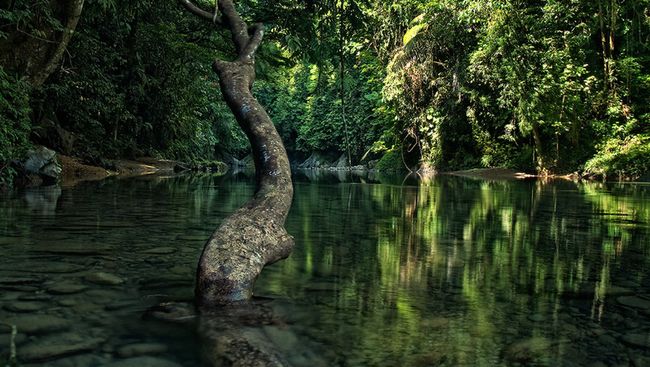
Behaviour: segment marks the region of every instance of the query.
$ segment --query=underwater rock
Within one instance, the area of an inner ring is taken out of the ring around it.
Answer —
[[[53,334],[30,343],[20,348],[19,360],[27,362],[40,362],[72,355],[91,351],[99,347],[104,340],[99,338],[88,338],[72,332],[63,334]]]
[[[650,309],[650,301],[634,296],[623,296],[618,298],[617,297],[618,304],[619,303],[625,306],[641,309],[646,309],[644,310]]]
[[[62,295],[73,294],[81,292],[87,289],[86,286],[68,281],[64,281],[62,282],[54,283],[46,287],[47,292],[53,294],[58,295]]]
[[[102,285],[118,285],[124,283],[124,279],[123,279],[116,275],[104,272],[98,272],[87,275],[85,278],[89,282]]]
[[[510,362],[529,363],[543,357],[548,352],[551,347],[551,343],[548,339],[541,337],[534,337],[518,341],[511,344],[504,349],[502,353],[502,357]]]
[[[30,312],[34,312],[43,309],[45,306],[45,304],[38,302],[14,302],[12,303],[6,304],[3,308],[8,311],[20,313]]]
[[[437,366],[441,365],[446,362],[447,358],[445,354],[441,352],[434,351],[428,353],[420,354],[413,356],[411,365],[415,367],[425,367]]]
[[[58,262],[32,262],[28,268],[19,268],[14,271],[23,271],[28,272],[48,274],[53,273],[61,274],[68,273],[73,273],[78,272],[84,269],[84,267],[79,265],[60,261]]]
[[[642,348],[646,348],[650,349],[650,332],[641,333],[639,332],[632,332],[626,334],[622,336],[621,340],[626,344],[636,347]]]
[[[66,330],[70,328],[71,324],[68,320],[56,316],[37,314],[39,315],[23,315],[17,316],[9,320],[5,323],[16,326],[19,333],[34,334],[41,334],[46,333]]]
[[[544,315],[540,314],[532,314],[527,317],[528,320],[535,322],[542,322],[546,320],[546,318]]]
[[[172,247],[158,247],[154,248],[142,251],[142,253],[147,254],[160,255],[164,255],[171,254],[177,251],[176,250],[176,249]]]
[[[134,357],[139,356],[160,354],[165,352],[169,349],[166,345],[158,343],[136,343],[122,346],[117,349],[117,355],[123,358]]]
[[[181,365],[171,361],[156,357],[144,356],[139,357],[131,358],[109,363],[103,367],[182,367]]]

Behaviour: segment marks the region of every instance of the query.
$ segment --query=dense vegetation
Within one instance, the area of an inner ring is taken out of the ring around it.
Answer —
[[[259,53],[256,94],[269,111],[285,141],[290,156],[299,161],[315,151],[335,158],[344,154],[352,165],[378,159],[383,169],[406,165],[442,170],[478,167],[509,167],[531,171],[557,173],[579,171],[611,177],[641,177],[650,172],[650,0],[525,1],[521,0],[327,0],[239,1],[254,20],[264,20],[270,33]],[[183,11],[176,1],[88,0],[85,4],[75,32],[59,62],[42,84],[33,77],[47,68],[47,45],[58,44],[71,18],[50,2],[42,0],[17,1],[1,0],[0,13],[0,177],[11,177],[9,161],[21,156],[28,144],[39,143],[98,164],[106,158],[149,155],[187,160],[246,155],[247,143],[220,97],[216,77],[210,69],[211,60],[230,51],[222,35]],[[35,60],[31,70],[15,60]],[[205,1],[202,5],[208,10],[215,2]]]

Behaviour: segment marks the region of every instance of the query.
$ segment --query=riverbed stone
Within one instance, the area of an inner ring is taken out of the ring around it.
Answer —
[[[181,367],[181,365],[169,360],[164,359],[156,357],[146,356],[139,356],[141,357],[130,358],[117,361],[108,364],[103,367]]]
[[[437,329],[449,327],[450,321],[448,318],[443,317],[432,317],[434,318],[423,319],[421,322],[421,327],[424,329]]]
[[[0,278],[0,287],[7,285],[30,285],[39,284],[43,282],[43,280],[39,278],[29,277],[4,277]]]
[[[66,298],[64,299],[58,300],[57,303],[61,306],[68,307],[72,307],[77,305],[78,303],[78,301],[74,299],[70,298]]]
[[[3,349],[9,349],[11,341],[11,330],[7,329],[0,329],[0,355],[2,355]],[[27,336],[23,333],[17,333],[14,339],[15,345],[20,345],[27,341]]]
[[[159,255],[164,255],[171,254],[176,252],[176,249],[172,247],[155,247],[157,248],[153,248],[142,251],[142,253],[146,254]]]
[[[2,307],[8,311],[19,313],[34,312],[43,309],[46,305],[42,303],[38,302],[11,302]]]
[[[607,348],[611,348],[617,344],[616,339],[612,336],[608,334],[603,334],[597,337],[598,342]]]
[[[42,273],[48,274],[53,273],[62,274],[73,273],[81,271],[85,268],[80,265],[64,262],[44,262],[42,263],[31,263],[28,268],[20,269],[16,269],[16,271],[20,271],[43,274]]]
[[[104,340],[100,338],[88,338],[71,332],[62,334],[54,334],[40,338],[21,347],[19,357],[21,361],[28,362],[42,362],[67,356],[93,351],[102,344]]]
[[[300,344],[298,337],[294,333],[289,330],[285,328],[280,328],[276,326],[265,326],[264,331],[270,340],[279,348],[286,351],[290,351]]]
[[[650,300],[648,300],[635,296],[623,296],[617,298],[618,303],[622,304],[622,305],[639,309],[647,310],[650,309]]]
[[[43,247],[35,247],[31,250],[38,253],[69,256],[90,256],[95,255],[99,256],[108,254],[112,249],[108,247],[96,246],[91,247],[84,243],[63,243],[59,244],[49,244]]]
[[[154,355],[164,353],[169,349],[166,345],[158,343],[135,343],[131,344],[122,346],[117,349],[117,355],[122,358],[126,358],[139,356]]]
[[[629,332],[631,333],[624,334],[621,339],[624,343],[636,347],[650,349],[650,332]]]
[[[8,291],[24,292],[25,293],[35,292],[39,290],[39,288],[35,286],[21,285],[16,285],[12,286],[10,285],[6,285],[8,286],[4,286],[0,287],[0,289],[2,289]]]
[[[79,293],[87,289],[87,286],[69,281],[61,281],[63,282],[52,283],[46,287],[47,292],[52,294],[59,295],[63,295]]]
[[[136,300],[129,299],[127,300],[121,300],[109,303],[104,306],[104,309],[108,311],[114,311],[127,309],[131,309],[139,307],[141,307],[141,302]]]
[[[610,286],[606,291],[606,296],[610,296],[614,297],[632,295],[635,293],[633,290],[627,287],[615,286]]]
[[[35,293],[33,294],[28,294],[20,295],[18,298],[19,301],[32,302],[48,302],[52,300],[53,296],[47,294],[41,293]]]
[[[333,292],[337,291],[337,284],[333,282],[316,282],[309,284],[305,289],[305,291],[312,292]]]
[[[645,367],[650,366],[650,357],[642,356],[633,356],[631,359],[632,365],[635,367]]]
[[[445,353],[441,351],[429,351],[431,352],[414,355],[410,364],[415,367],[436,366],[442,365],[446,361],[447,357]]]
[[[518,341],[511,344],[504,349],[502,353],[503,358],[511,362],[527,363],[535,361],[545,356],[551,348],[551,344],[549,339],[541,337],[534,337]]]
[[[116,275],[110,273],[102,272],[98,272],[87,275],[85,278],[89,282],[102,285],[118,285],[124,283],[124,279]]]
[[[100,366],[103,366],[107,364],[109,360],[107,357],[101,355],[97,355],[96,352],[91,352],[93,353],[82,354],[64,357],[48,362],[44,364],[40,363],[32,365],[29,365],[29,367],[77,367]]]
[[[16,325],[18,332],[22,333],[38,335],[39,334],[62,331],[69,329],[71,325],[68,320],[56,316],[40,314],[33,315],[23,315],[17,316],[8,320],[7,324]]]
[[[175,265],[169,269],[169,272],[174,274],[181,275],[191,275],[195,268],[191,267],[178,265]]]
[[[91,289],[85,292],[85,294],[92,303],[100,305],[105,305],[120,300],[124,297],[123,293],[113,289],[107,288],[99,288],[95,289]]]

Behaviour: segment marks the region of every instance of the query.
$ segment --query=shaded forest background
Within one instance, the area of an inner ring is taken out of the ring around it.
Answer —
[[[353,165],[379,159],[377,169],[417,168],[448,170],[482,167],[506,167],[541,173],[580,172],[614,178],[640,178],[650,172],[650,0],[521,1],[517,0],[242,0],[237,3],[250,21],[264,21],[269,33],[259,53],[255,94],[270,113],[293,160],[300,161],[315,152],[335,158],[345,153]],[[185,12],[177,1],[73,0],[0,0],[0,181],[9,182],[14,174],[10,161],[20,158],[32,144],[43,144],[98,165],[105,159],[147,156],[185,160],[240,158],[248,153],[248,144],[219,94],[217,78],[210,68],[213,58],[230,54],[227,37]],[[75,10],[83,6],[74,34],[68,41]],[[215,3],[196,1],[209,10]]]

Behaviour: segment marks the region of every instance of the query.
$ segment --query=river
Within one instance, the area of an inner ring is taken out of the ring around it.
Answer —
[[[642,184],[613,184],[531,180],[484,180],[447,176],[419,179],[318,176],[301,174],[296,177],[294,203],[285,227],[296,238],[296,247],[291,257],[264,269],[254,293],[264,299],[274,321],[255,327],[290,364],[297,366],[505,366],[526,364],[544,366],[650,366],[650,186]],[[18,326],[14,342],[19,363],[26,366],[201,366],[201,340],[193,323],[168,323],[143,316],[150,307],[163,302],[192,302],[194,270],[204,243],[222,219],[253,195],[253,180],[244,176],[153,176],[79,184],[75,187],[30,189],[0,198],[0,325],[0,363],[7,360],[11,338],[9,324]]]

